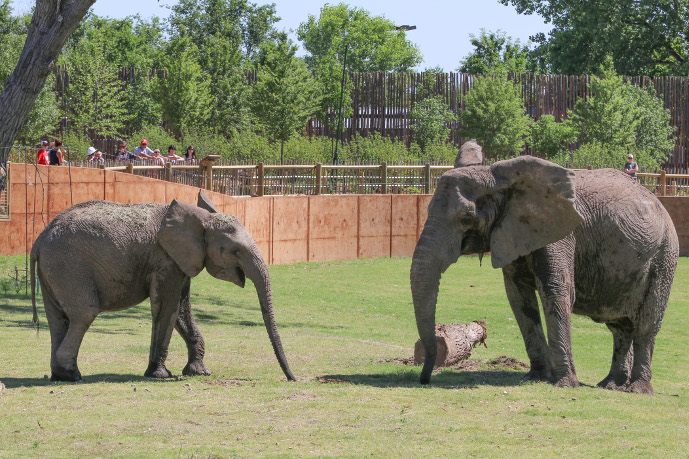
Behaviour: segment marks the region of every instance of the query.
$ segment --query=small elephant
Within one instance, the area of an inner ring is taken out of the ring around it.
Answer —
[[[204,342],[193,317],[189,300],[190,280],[205,268],[213,276],[244,287],[246,276],[254,282],[263,317],[276,357],[288,380],[296,380],[287,363],[275,321],[268,269],[252,237],[236,217],[217,212],[211,201],[200,192],[199,207],[174,200],[170,205],[156,204],[121,204],[104,201],[88,201],[73,206],[56,216],[34,242],[30,257],[34,322],[38,320],[34,288],[37,273],[43,292],[43,299],[51,336],[51,380],[75,381],[82,379],[77,364],[77,356],[84,334],[100,312],[121,310],[135,306],[150,297],[153,321],[149,363],[144,376],[156,378],[172,377],[165,364],[173,327],[177,329],[188,347],[188,362],[183,371],[185,375],[211,374],[203,364]]]
[[[668,213],[653,194],[620,171],[610,169],[573,171],[531,156],[524,156],[483,166],[474,144],[464,144],[456,163],[461,165],[442,176],[428,208],[428,217],[413,255],[410,277],[417,327],[426,352],[420,383],[429,383],[436,356],[435,312],[441,274],[463,254],[480,254],[490,252],[493,267],[502,269],[508,299],[522,333],[531,367],[527,377],[534,380],[548,380],[558,386],[575,387],[579,385],[572,357],[570,323],[571,313],[586,315],[600,323],[605,323],[613,335],[614,344],[611,371],[598,385],[605,388],[652,394],[651,362],[655,339],[660,328],[670,293],[679,252],[678,238]],[[542,327],[536,293],[541,297],[547,329],[547,343]],[[460,158],[466,151],[470,157]]]

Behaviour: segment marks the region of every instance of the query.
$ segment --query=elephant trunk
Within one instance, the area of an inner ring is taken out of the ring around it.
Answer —
[[[450,230],[444,228],[447,223],[429,220],[426,224],[415,249],[413,256],[410,273],[410,282],[418,332],[425,349],[424,363],[420,378],[421,384],[428,384],[434,367],[437,353],[435,330],[435,312],[441,274],[456,258],[452,261],[454,251],[453,247],[441,242],[447,239],[447,233],[442,237],[443,232]]]
[[[288,380],[295,381],[295,377],[289,368],[281,342],[274,316],[271,285],[267,267],[257,248],[252,253],[252,259],[247,265],[242,267],[245,274],[254,284],[256,289],[265,325],[278,362]]]

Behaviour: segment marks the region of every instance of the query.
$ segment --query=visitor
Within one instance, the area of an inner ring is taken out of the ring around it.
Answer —
[[[61,165],[64,160],[64,151],[59,148],[62,146],[62,141],[56,138],[53,142],[53,148],[48,152],[49,156],[49,165]]]
[[[624,167],[625,173],[632,177],[636,182],[638,179],[636,175],[637,172],[639,172],[638,165],[633,159],[634,159],[633,155],[629,153],[627,160]]]
[[[118,149],[115,155],[115,161],[127,161],[135,158],[133,154],[127,150],[127,142],[121,139],[118,143]]]
[[[102,157],[102,152],[93,147],[89,147],[87,150],[87,158],[89,162],[102,162],[104,161]]]
[[[147,139],[142,139],[140,145],[136,147],[132,153],[135,158],[134,159],[142,160],[145,159],[153,159],[153,152],[149,147],[148,149],[148,144]]]
[[[176,154],[176,149],[175,145],[170,145],[168,148],[168,153],[166,157],[165,158],[166,160],[172,162],[173,164],[177,161],[182,161],[184,158]]]
[[[189,145],[191,146],[188,146],[187,150],[184,156],[186,162],[195,162],[197,159],[194,146]]]
[[[50,165],[48,149],[49,142],[45,140],[41,142],[41,145],[37,153],[37,158],[36,163],[39,165]]]
[[[154,162],[155,165],[164,166],[165,164],[165,159],[162,155],[159,149],[153,149],[153,154],[151,158]]]

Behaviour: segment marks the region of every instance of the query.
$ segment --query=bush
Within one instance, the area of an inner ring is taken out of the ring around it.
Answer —
[[[567,144],[576,141],[576,129],[569,120],[566,119],[560,122],[555,121],[554,115],[542,115],[538,121],[532,124],[529,139],[529,143],[532,153],[537,156],[551,160],[554,158],[561,157],[569,151]]]
[[[165,130],[159,126],[153,125],[149,125],[131,134],[127,139],[128,145],[128,150],[132,150],[139,145],[142,139],[147,139],[149,148],[154,149],[160,149],[162,155],[166,155],[168,150],[169,145],[176,145],[178,153],[181,151],[181,147],[177,143],[174,137],[172,136]]]

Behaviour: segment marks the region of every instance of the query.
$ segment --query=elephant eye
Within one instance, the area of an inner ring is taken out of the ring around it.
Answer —
[[[470,215],[464,215],[459,218],[460,225],[465,226],[472,226],[474,222],[474,217]]]
[[[240,249],[235,249],[232,251],[232,255],[236,257],[239,257],[240,255]]]

